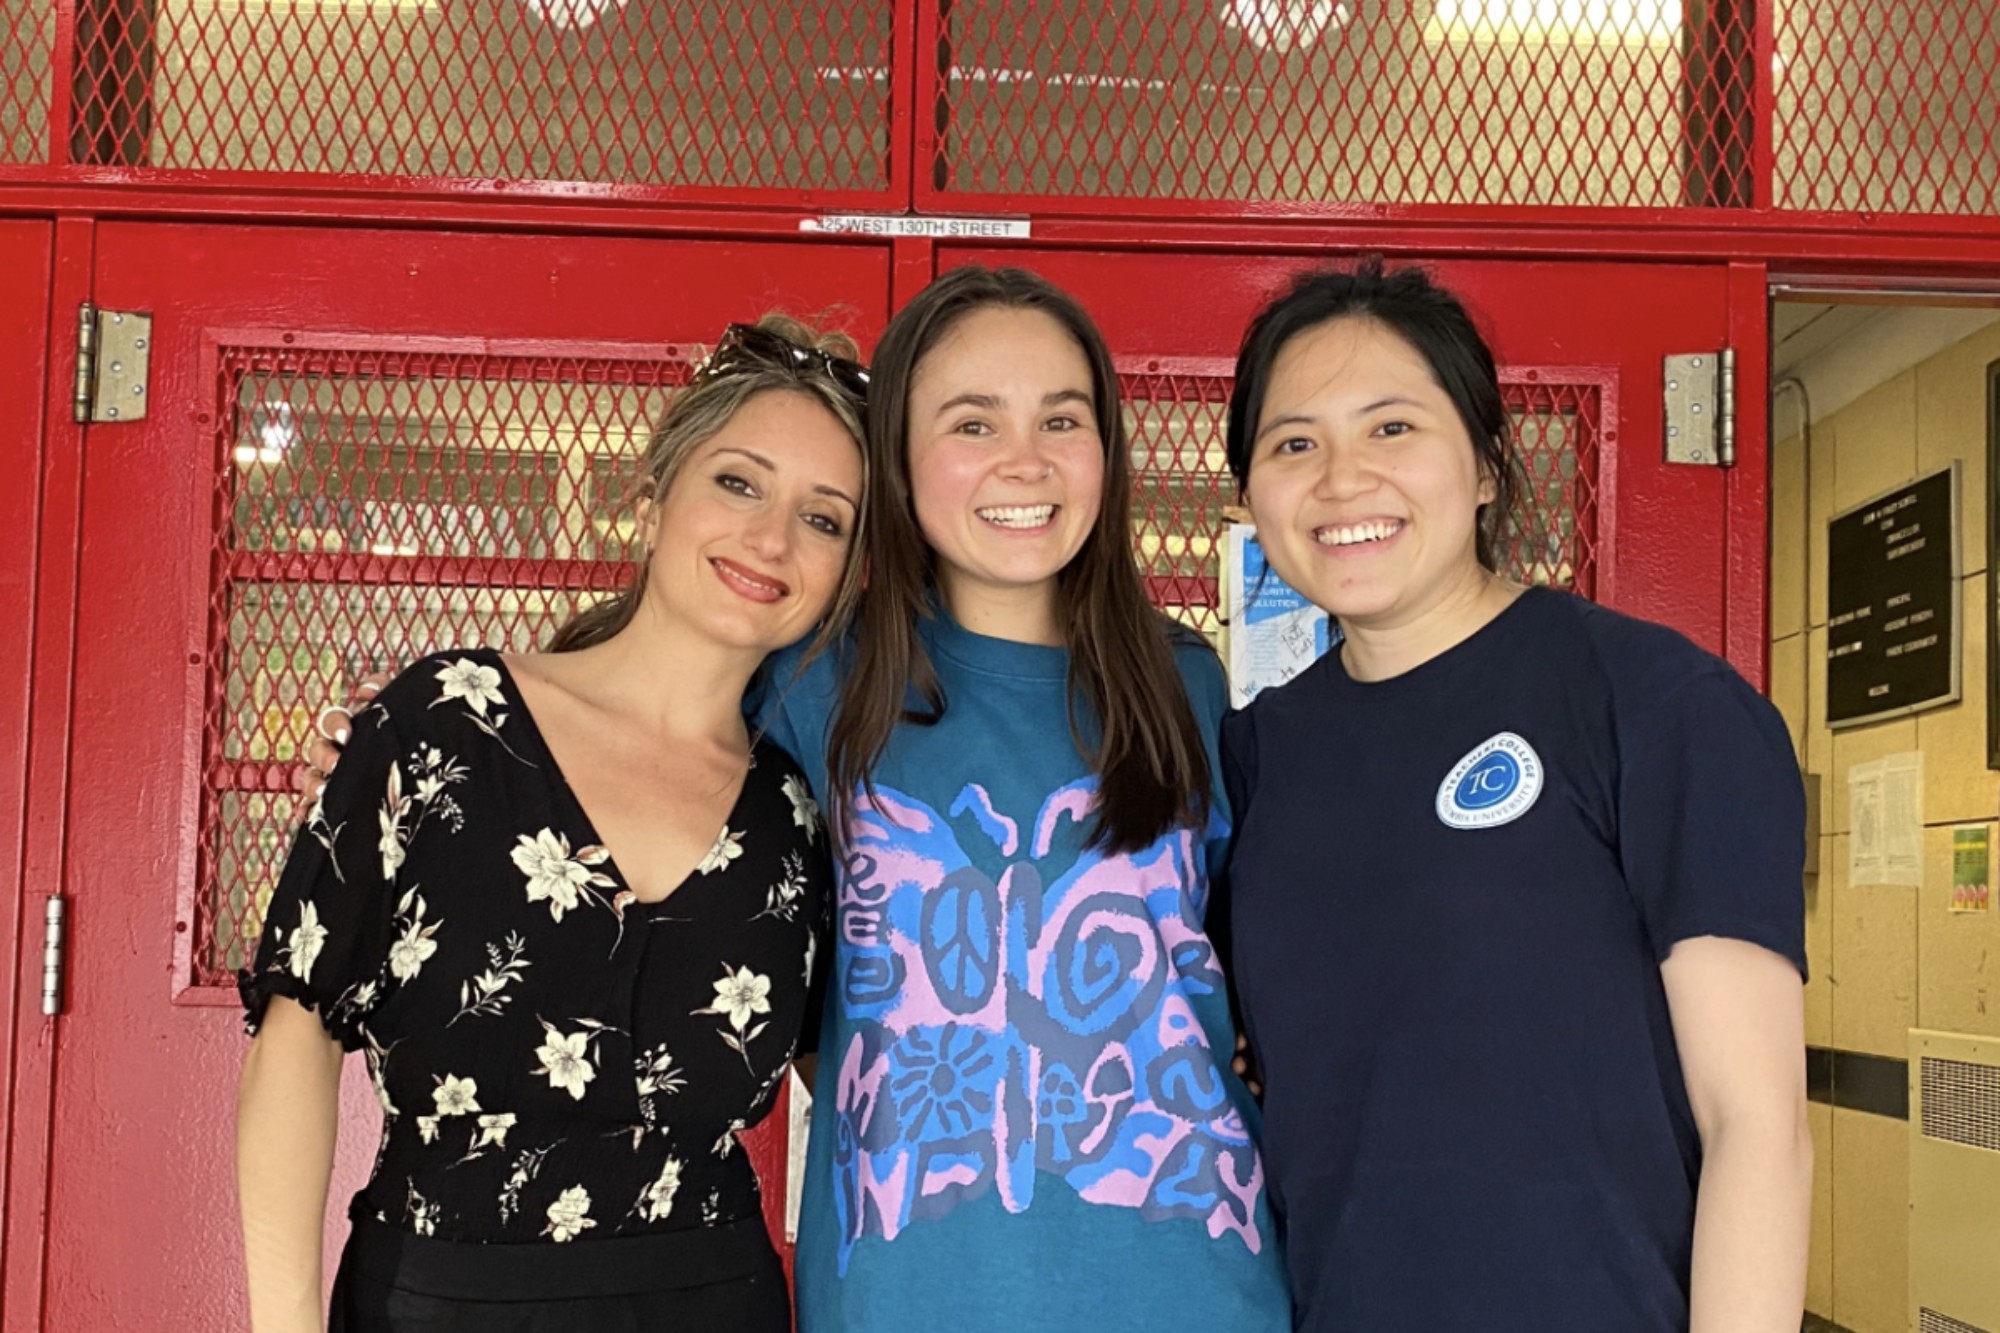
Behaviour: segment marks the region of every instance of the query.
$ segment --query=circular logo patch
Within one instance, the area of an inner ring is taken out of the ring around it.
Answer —
[[[1437,789],[1436,814],[1448,826],[1463,829],[1485,829],[1509,823],[1527,812],[1537,800],[1543,785],[1543,768],[1538,755],[1526,741],[1512,732],[1503,732],[1482,743],[1458,762]]]

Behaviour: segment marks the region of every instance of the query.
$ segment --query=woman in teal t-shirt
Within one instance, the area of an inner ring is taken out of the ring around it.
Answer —
[[[1235,1040],[1222,976],[1204,928],[1211,862],[1219,863],[1229,821],[1211,775],[1226,686],[1212,649],[1148,605],[1129,537],[1131,473],[1115,370],[1100,334],[1069,297],[1028,272],[970,268],[945,274],[890,323],[871,369],[870,586],[851,651],[794,673],[774,658],[764,718],[772,736],[797,754],[834,816],[839,884],[796,1273],[799,1322],[805,1333],[957,1329],[1287,1331],[1291,1319],[1254,1131],[1255,1108],[1227,1063]]]

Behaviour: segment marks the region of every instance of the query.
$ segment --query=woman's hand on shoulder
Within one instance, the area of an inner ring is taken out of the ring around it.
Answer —
[[[382,671],[368,675],[355,684],[345,706],[331,705],[319,711],[315,726],[315,735],[293,772],[293,786],[298,795],[294,813],[296,823],[309,817],[339,759],[351,732],[353,715],[369,705],[392,678],[390,672]]]

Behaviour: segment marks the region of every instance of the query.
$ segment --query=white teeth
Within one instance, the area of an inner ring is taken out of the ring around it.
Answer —
[[[979,517],[986,521],[1000,526],[1025,529],[1031,529],[1045,525],[1052,519],[1056,506],[1049,504],[1042,505],[993,507],[975,510]]]
[[[1403,525],[1401,520],[1393,521],[1376,521],[1358,524],[1332,526],[1316,529],[1315,538],[1321,545],[1342,546],[1385,540],[1398,532]]]

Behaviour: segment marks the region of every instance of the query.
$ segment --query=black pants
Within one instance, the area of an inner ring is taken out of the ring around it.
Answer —
[[[329,1322],[329,1333],[791,1333],[791,1307],[783,1271],[760,1218],[722,1226],[658,1235],[556,1244],[476,1245],[419,1237],[373,1221],[356,1221],[336,1277]]]

